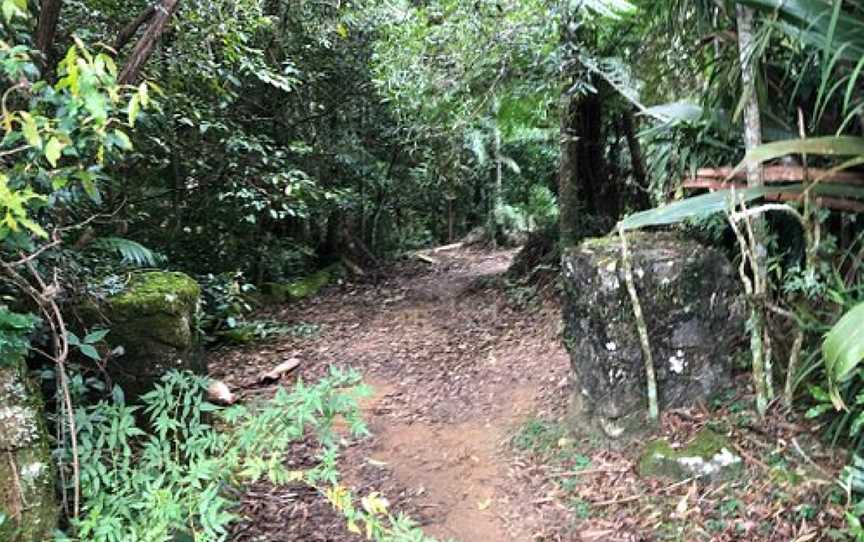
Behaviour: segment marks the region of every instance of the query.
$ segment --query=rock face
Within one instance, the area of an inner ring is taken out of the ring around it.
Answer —
[[[657,378],[660,407],[666,408],[690,405],[711,395],[727,385],[735,340],[744,331],[743,302],[739,297],[737,279],[727,259],[719,252],[669,233],[628,233],[634,277],[648,328]],[[562,262],[566,293],[565,318],[565,343],[569,351],[575,384],[571,405],[571,422],[576,432],[624,441],[646,429],[647,400],[642,352],[622,269],[619,237],[590,239],[564,253]]]
[[[190,370],[197,373],[204,373],[203,361],[198,348],[198,334],[195,328],[195,319],[200,293],[200,286],[186,274],[160,271],[136,274],[122,293],[108,298],[97,307],[93,306],[84,307],[81,311],[84,318],[90,325],[101,323],[111,329],[105,340],[113,347],[122,347],[122,355],[112,357],[107,371],[114,382],[122,388],[131,401],[151,389],[161,376],[170,370]]]
[[[26,379],[26,366],[22,357],[0,359],[0,541],[37,542],[52,539],[51,533],[57,526],[59,509],[55,494],[55,475],[43,416],[44,410],[41,398]]]

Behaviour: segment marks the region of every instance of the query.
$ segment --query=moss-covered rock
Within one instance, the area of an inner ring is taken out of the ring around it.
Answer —
[[[740,457],[732,453],[728,439],[708,429],[702,429],[687,446],[676,450],[663,438],[648,443],[643,451],[637,466],[638,473],[644,477],[663,477],[675,480],[682,480],[693,477],[712,479],[727,479],[737,476],[741,471],[743,463]]]
[[[737,339],[744,331],[743,304],[740,299],[737,278],[724,254],[670,233],[628,233],[634,277],[648,328],[657,377],[659,401],[662,408],[693,405],[726,386]],[[562,264],[566,294],[564,339],[569,352],[576,386],[571,403],[571,425],[577,432],[600,436],[609,444],[622,444],[650,428],[646,422],[647,402],[642,350],[622,269],[619,237],[589,239],[563,253]]]
[[[40,542],[51,538],[51,533],[57,526],[59,509],[55,493],[55,473],[44,423],[44,406],[38,392],[26,378],[26,367],[23,358],[3,359],[0,366],[0,514],[4,518],[0,523],[0,541]]]
[[[198,346],[200,340],[194,323],[200,294],[200,286],[184,273],[153,271],[135,274],[123,292],[108,298],[98,305],[89,304],[81,308],[80,312],[89,325],[101,324],[111,329],[105,340],[113,347],[122,347],[122,355],[112,357],[107,369],[113,381],[122,387],[128,398],[133,400],[150,390],[158,379],[171,369],[186,370],[203,373],[204,369]]]
[[[316,272],[301,279],[286,283],[269,282],[261,284],[258,288],[262,302],[270,304],[281,304],[295,302],[316,295],[322,288],[330,283],[341,274],[342,269],[340,264],[335,264]]]

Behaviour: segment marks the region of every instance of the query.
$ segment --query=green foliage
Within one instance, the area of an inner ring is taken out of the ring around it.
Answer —
[[[83,355],[92,360],[99,362],[102,358],[95,346],[103,340],[111,330],[104,329],[102,330],[96,330],[89,333],[82,338],[71,332],[67,332],[67,340],[69,345],[78,349]]]
[[[864,326],[864,302],[853,308],[840,319],[827,335],[822,345],[822,350],[828,379],[833,389],[851,376],[852,372],[864,359],[864,336],[860,333]]]
[[[31,314],[21,314],[9,311],[5,306],[0,306],[0,365],[13,362],[26,354],[30,346],[30,335],[41,320]]]
[[[123,263],[129,264],[140,267],[155,267],[164,261],[164,257],[156,253],[139,243],[132,240],[116,237],[103,237],[94,241],[93,246],[102,250],[113,251],[120,255]]]
[[[199,541],[225,540],[229,523],[238,520],[225,488],[241,483],[265,479],[277,484],[302,483],[318,488],[346,518],[349,530],[367,529],[377,541],[427,540],[410,520],[389,516],[386,501],[374,494],[364,497],[359,508],[353,504],[354,497],[338,483],[337,455],[339,439],[333,425],[337,417],[345,420],[353,436],[367,433],[355,399],[368,393],[355,372],[333,369],[327,377],[311,386],[299,381],[292,391],[280,389],[272,400],[255,407],[235,406],[222,409],[205,401],[208,380],[186,373],[169,372],[155,389],[143,397],[143,409],[123,404],[122,395],[115,392],[114,403],[103,402],[76,410],[82,474],[83,514],[72,522],[72,533],[62,540],[117,541],[168,541],[183,535]],[[306,470],[288,470],[283,459],[293,443],[312,435],[320,445],[320,463]],[[138,414],[146,415],[148,432],[135,423]]]

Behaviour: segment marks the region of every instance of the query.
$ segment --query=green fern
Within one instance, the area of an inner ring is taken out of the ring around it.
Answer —
[[[152,267],[156,266],[165,261],[164,256],[149,249],[138,242],[123,238],[115,237],[105,237],[97,239],[93,242],[93,246],[104,250],[118,253],[121,257],[123,262],[134,265],[143,267],[147,266]]]

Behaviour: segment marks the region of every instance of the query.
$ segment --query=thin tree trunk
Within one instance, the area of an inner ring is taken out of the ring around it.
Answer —
[[[651,202],[649,191],[649,185],[643,159],[640,143],[636,133],[633,110],[627,108],[622,117],[622,126],[627,143],[631,159],[631,164],[633,175],[637,185],[637,204],[640,209],[645,209],[649,207]]]
[[[160,6],[155,9],[151,23],[136,44],[119,77],[119,83],[124,84],[131,84],[137,81],[141,70],[151,56],[154,49],[174,13],[178,8],[180,0],[163,0]]]
[[[492,218],[490,231],[491,237],[490,241],[493,247],[497,246],[499,227],[503,226],[503,170],[501,133],[496,124],[494,131],[495,158],[496,162],[495,180],[492,199],[493,201]]]
[[[766,231],[764,219],[756,217],[752,225],[754,290],[751,302],[751,351],[754,377],[757,394],[757,409],[763,416],[767,408],[767,404],[773,397],[772,372],[772,361],[770,357],[770,339],[766,323],[765,297],[767,293],[767,252],[765,243]],[[755,44],[753,29],[754,10],[738,4],[737,9],[737,27],[742,84],[742,91],[745,99],[744,118],[744,134],[745,146],[748,151],[760,145],[762,140],[760,111],[756,89]],[[747,163],[747,180],[750,187],[763,186],[762,167],[755,163]]]
[[[128,43],[138,30],[142,26],[153,17],[157,10],[155,3],[146,8],[132,21],[120,30],[115,41],[113,48],[118,53]]]
[[[558,177],[559,231],[562,246],[566,247],[576,244],[579,240],[577,226],[580,209],[577,178],[578,154],[578,143],[573,127],[578,106],[576,97],[564,95],[561,100],[560,157]]]
[[[50,54],[55,38],[58,21],[62,6],[62,0],[43,0],[41,4],[35,39],[36,48],[41,52],[46,66],[51,64]]]

